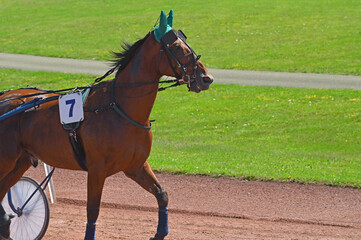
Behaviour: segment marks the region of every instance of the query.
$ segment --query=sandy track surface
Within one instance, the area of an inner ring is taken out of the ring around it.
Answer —
[[[169,221],[170,233],[167,239],[314,239],[361,239],[361,190],[348,188],[341,188],[313,185],[304,185],[293,183],[243,181],[225,178],[213,178],[198,176],[186,176],[158,173],[157,177],[161,183],[168,191],[170,200],[169,206],[170,212]],[[96,239],[148,239],[156,232],[157,218],[157,206],[155,198],[123,174],[119,173],[107,179],[103,193],[101,210],[97,225]],[[50,206],[51,217],[49,227],[44,239],[83,239],[86,220],[86,172],[56,169],[53,178],[58,202]],[[44,175],[42,165],[35,169],[30,169],[25,175],[30,176],[40,181]]]

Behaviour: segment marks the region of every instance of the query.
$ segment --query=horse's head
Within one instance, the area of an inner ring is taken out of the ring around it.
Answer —
[[[167,17],[163,10],[160,17],[160,24],[155,28],[154,33],[155,38],[161,45],[161,52],[159,58],[159,70],[161,74],[175,77],[180,80],[181,83],[187,84],[189,90],[198,93],[203,90],[207,90],[213,81],[213,76],[208,71],[201,61],[199,60],[201,56],[196,54],[186,41],[186,36],[181,30],[177,31],[172,28],[173,22],[173,10],[171,10],[167,19]]]

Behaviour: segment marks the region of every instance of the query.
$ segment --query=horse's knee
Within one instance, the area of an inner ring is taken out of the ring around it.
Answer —
[[[162,207],[168,206],[168,194],[166,190],[162,188],[160,188],[159,191],[156,192],[156,196],[158,203],[159,206],[164,206]]]

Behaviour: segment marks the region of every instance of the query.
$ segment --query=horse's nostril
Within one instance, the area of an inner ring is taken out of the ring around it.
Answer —
[[[203,80],[206,82],[210,82],[212,80],[207,76],[202,78],[204,79]]]
[[[213,80],[211,77],[207,76],[203,76],[203,79],[204,83],[210,84],[214,81]]]

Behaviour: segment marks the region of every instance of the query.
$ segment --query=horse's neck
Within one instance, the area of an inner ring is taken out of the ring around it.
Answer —
[[[157,95],[158,86],[158,82],[161,76],[159,74],[157,70],[157,64],[152,57],[147,54],[143,46],[136,54],[128,65],[116,78],[114,93],[114,99],[117,105],[121,107],[132,119],[142,124],[147,124],[154,103]],[[115,87],[122,84],[134,84],[134,86],[128,87]],[[148,84],[153,83],[155,84]]]

